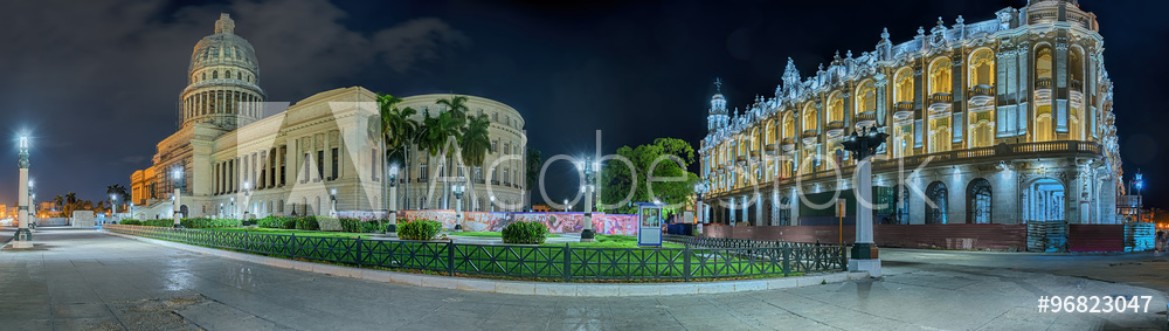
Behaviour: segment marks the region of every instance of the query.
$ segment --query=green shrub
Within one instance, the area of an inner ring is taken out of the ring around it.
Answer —
[[[344,218],[340,218],[339,221],[343,232],[354,233],[358,233],[362,232],[362,227],[360,219]]]
[[[504,243],[515,244],[541,244],[545,242],[549,230],[541,223],[535,222],[525,222],[521,221],[508,224],[502,231],[501,235]]]
[[[442,229],[442,223],[431,220],[416,220],[403,224],[399,224],[398,231],[398,235],[401,239],[410,240],[433,240]]]
[[[142,225],[142,221],[135,219],[124,219],[120,221],[120,224],[125,225]]]
[[[299,218],[294,221],[295,229],[304,230],[319,230],[319,224],[315,217],[311,216]]]
[[[372,220],[374,221],[361,222],[361,233],[384,233],[387,225],[389,221],[383,220]]]
[[[215,228],[236,227],[240,227],[242,223],[240,220],[232,219],[220,219],[198,218],[191,218],[189,219],[181,219],[180,223],[183,227],[190,228]]]
[[[262,228],[271,228],[275,229],[282,228],[285,220],[290,219],[286,217],[269,216],[264,218],[257,220],[256,225]]]
[[[153,220],[147,220],[143,221],[142,225],[148,226],[161,227],[173,227],[174,223],[172,219],[155,219]]]

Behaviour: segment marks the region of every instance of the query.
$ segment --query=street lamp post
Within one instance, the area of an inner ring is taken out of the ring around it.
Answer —
[[[389,186],[390,188],[388,193],[389,197],[389,202],[386,216],[388,220],[388,224],[386,229],[386,233],[396,235],[397,189],[398,176],[400,171],[399,167],[396,163],[390,166],[388,174]]]
[[[577,164],[578,170],[583,171],[583,178],[585,184],[581,186],[581,191],[584,195],[585,199],[584,204],[584,225],[580,237],[580,242],[590,242],[594,240],[595,236],[595,232],[593,228],[592,212],[594,195],[596,188],[594,184],[593,177],[597,167],[596,163],[592,162],[591,158],[586,157],[584,161]]]
[[[22,136],[19,139],[19,152],[18,156],[19,172],[19,208],[18,206],[19,227],[14,236],[12,248],[33,248],[32,234],[29,228],[29,224],[31,220],[31,214],[29,211],[29,183],[28,179],[29,157],[29,146],[28,137]]]
[[[694,185],[694,191],[696,195],[696,203],[695,207],[696,211],[696,223],[701,224],[705,223],[705,217],[703,201],[703,196],[708,190],[708,185],[704,182],[699,182]]]
[[[330,207],[330,216],[332,217],[336,217],[337,215],[337,208],[336,210],[337,203],[337,199],[336,197],[337,193],[336,188],[331,188],[329,194],[330,192],[330,198],[331,202]]]
[[[461,182],[457,182],[452,187],[452,192],[455,196],[456,200],[456,223],[454,227],[455,231],[460,231],[463,229],[462,224],[463,218],[463,214],[461,208],[461,199],[465,191],[465,185]]]
[[[568,198],[563,200],[564,212],[569,212]]]
[[[178,165],[174,169],[172,173],[172,178],[174,182],[174,195],[172,200],[173,208],[173,225],[176,229],[181,227],[180,219],[182,218],[181,212],[181,190],[184,184],[183,178],[184,172],[182,166]]]
[[[871,157],[888,136],[885,132],[879,132],[873,127],[866,126],[856,130],[842,142],[844,149],[850,152],[857,162],[854,175],[857,182],[854,186],[857,199],[856,236],[852,251],[852,257],[849,261],[849,269],[868,271],[871,277],[880,277],[880,262],[877,248],[873,241],[872,198],[872,190]]]
[[[251,186],[250,181],[245,181],[242,183],[243,195],[243,202],[242,200],[243,210],[242,219],[247,220],[252,213],[252,207],[250,204],[250,196]]]
[[[116,218],[117,212],[117,194],[112,194],[110,195],[111,199],[111,215],[110,220],[112,221],[115,216]]]
[[[495,198],[494,196],[490,196],[489,198],[490,202],[490,212],[494,213]]]

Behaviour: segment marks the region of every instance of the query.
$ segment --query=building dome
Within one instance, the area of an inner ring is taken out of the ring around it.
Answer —
[[[234,33],[235,23],[225,12],[215,23],[214,34],[203,37],[195,46],[192,52],[188,75],[188,87],[182,92],[183,126],[195,123],[211,123],[229,130],[248,123],[262,116],[262,112],[258,103],[263,101],[264,94],[258,85],[259,75],[259,67],[253,46],[245,39]]]

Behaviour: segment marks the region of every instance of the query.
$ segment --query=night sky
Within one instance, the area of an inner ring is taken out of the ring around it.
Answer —
[[[374,91],[403,95],[439,92],[463,93],[495,99],[515,107],[526,119],[530,145],[549,157],[556,154],[580,155],[592,150],[594,130],[603,130],[604,150],[650,142],[657,137],[678,137],[696,144],[705,134],[706,107],[715,77],[723,78],[730,107],[743,107],[756,95],[772,95],[788,56],[793,58],[804,77],[814,72],[818,63],[828,63],[836,50],[871,51],[885,26],[896,44],[911,39],[918,26],[932,27],[940,15],[949,26],[960,13],[970,23],[990,19],[998,8],[1024,6],[1026,1],[804,1],[789,3],[765,1],[581,1],[477,2],[399,1],[362,3],[316,0],[248,0],[211,2],[71,1],[19,1],[0,2],[0,107],[5,115],[0,126],[11,132],[10,161],[0,163],[0,203],[14,204],[17,187],[15,136],[25,129],[33,134],[32,172],[40,201],[72,190],[85,199],[104,199],[107,184],[128,185],[130,172],[149,166],[157,142],[177,129],[177,97],[185,86],[191,48],[203,36],[211,34],[219,12],[229,12],[237,23],[236,32],[255,45],[260,64],[260,84],[271,101],[295,101],[328,89],[359,85]],[[1154,171],[1167,162],[1168,114],[1160,102],[1169,72],[1169,25],[1164,18],[1169,1],[1081,1],[1081,7],[1098,15],[1104,37],[1106,66],[1115,84],[1116,115],[1126,174],[1145,169],[1148,204],[1166,207],[1168,176]],[[557,198],[575,190],[576,180],[562,163],[552,169],[550,196]]]

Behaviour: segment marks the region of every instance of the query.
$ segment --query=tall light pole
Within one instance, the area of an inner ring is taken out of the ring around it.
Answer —
[[[593,227],[592,215],[593,199],[596,187],[593,180],[593,174],[597,167],[596,163],[592,162],[591,158],[586,156],[583,162],[578,162],[577,166],[578,170],[583,171],[584,185],[581,186],[581,193],[583,193],[585,198],[584,205],[584,223],[580,238],[580,242],[590,242],[594,240],[595,234]]]
[[[13,244],[13,248],[33,248],[31,231],[29,229],[29,224],[31,220],[31,214],[29,211],[29,198],[28,194],[29,190],[28,184],[29,152],[29,142],[26,136],[19,137],[19,153],[18,157],[19,171],[19,208],[18,206],[19,227],[17,231],[14,235]]]
[[[117,194],[111,194],[110,196],[111,202],[111,206],[112,210],[111,214],[111,218],[117,214]]]
[[[489,197],[490,203],[490,212],[494,213],[495,197],[493,195]]]
[[[881,271],[878,250],[873,240],[872,200],[872,188],[871,157],[888,136],[885,132],[878,132],[875,127],[862,127],[858,130],[854,130],[851,136],[847,137],[842,143],[845,150],[849,151],[857,162],[854,175],[857,182],[854,186],[857,203],[856,230],[856,237],[852,251],[852,257],[849,261],[849,270],[867,270],[871,277],[880,277]]]
[[[389,169],[388,175],[389,185],[389,202],[386,216],[389,223],[386,230],[387,234],[396,234],[396,223],[397,201],[397,187],[398,177],[400,170],[398,164],[392,164]]]
[[[1143,222],[1143,196],[1141,192],[1143,188],[1143,175],[1139,168],[1134,177],[1134,187],[1136,188],[1138,195],[1137,222]]]
[[[564,212],[569,212],[568,198],[563,200]]]
[[[465,191],[465,185],[461,181],[456,183],[452,187],[452,192],[455,196],[456,200],[456,223],[454,228],[456,231],[460,231],[463,229],[462,224],[463,218],[463,214],[461,208],[461,199]]]
[[[183,166],[181,164],[176,166],[172,172],[172,178],[174,182],[174,194],[172,198],[173,210],[173,225],[176,229],[181,227],[180,219],[182,218],[181,212],[181,189],[184,184],[183,176],[184,174]]]

